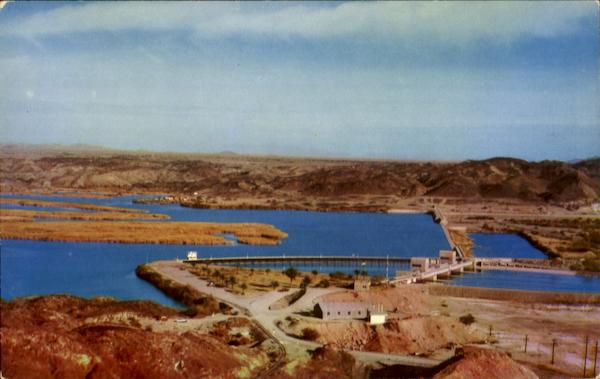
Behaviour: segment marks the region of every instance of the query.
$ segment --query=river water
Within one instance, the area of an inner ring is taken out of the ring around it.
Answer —
[[[427,214],[334,213],[293,211],[220,210],[191,209],[175,205],[150,205],[132,204],[132,196],[103,199],[71,198],[44,196],[30,196],[36,199],[87,202],[102,205],[132,207],[169,215],[173,221],[252,222],[272,224],[290,235],[279,246],[253,246],[238,244],[231,246],[215,246],[83,243],[6,240],[1,242],[0,259],[0,290],[3,299],[40,294],[67,293],[88,297],[104,295],[124,299],[150,299],[166,305],[177,305],[152,286],[136,277],[134,270],[137,265],[154,260],[184,258],[188,250],[196,250],[202,256],[305,255],[381,256],[437,256],[439,250],[450,248],[441,229]],[[451,281],[452,284],[493,287],[600,293],[600,279],[569,276],[507,272],[486,271],[482,273],[467,274]],[[520,237],[512,235],[478,235],[474,235],[475,253],[482,256],[545,257],[542,253]],[[392,276],[396,270],[407,270],[406,265],[336,266],[321,265],[315,266],[295,266],[304,271],[317,270],[321,272],[367,270],[371,275]],[[21,207],[20,209],[54,209]],[[282,264],[271,268],[285,268]]]

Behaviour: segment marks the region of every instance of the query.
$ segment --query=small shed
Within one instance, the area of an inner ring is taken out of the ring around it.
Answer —
[[[198,258],[197,252],[195,251],[189,251],[187,254],[187,260],[197,260]]]
[[[384,311],[383,306],[382,304],[372,304],[369,309],[369,321],[370,325],[380,325],[385,323],[386,322],[387,312]]]
[[[352,302],[341,302],[319,301],[314,307],[314,314],[318,317],[324,320],[337,320],[360,319],[368,319],[369,304],[360,301]]]
[[[373,310],[369,311],[369,321],[370,325],[378,325],[385,324],[386,320],[387,314],[385,311],[381,310],[381,311],[376,310]]]
[[[456,251],[452,250],[442,250],[439,252],[440,262],[440,263],[445,264],[457,264]]]
[[[354,285],[353,287],[354,291],[369,291],[371,283],[370,279],[367,277],[359,277],[354,281]]]

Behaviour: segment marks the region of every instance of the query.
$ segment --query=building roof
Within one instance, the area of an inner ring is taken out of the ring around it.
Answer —
[[[383,305],[381,304],[371,304],[369,308],[369,313],[372,315],[385,315],[388,313],[383,309]]]
[[[370,307],[367,303],[359,301],[349,302],[339,302],[323,301],[319,301],[317,304],[323,312],[335,312],[340,311],[345,312],[349,311],[366,310]]]

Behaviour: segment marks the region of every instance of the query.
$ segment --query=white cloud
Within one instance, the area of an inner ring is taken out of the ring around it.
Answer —
[[[75,32],[138,30],[189,30],[204,38],[216,38],[235,35],[248,35],[258,37],[323,39],[362,36],[385,38],[394,42],[412,43],[416,39],[426,38],[456,45],[465,45],[481,39],[491,39],[509,43],[524,36],[550,37],[576,31],[583,16],[595,16],[596,4],[589,2],[403,2],[341,3],[329,7],[298,3],[273,4],[269,3],[215,3],[195,2],[173,3],[156,2],[90,3],[66,6],[32,15],[23,19],[8,21],[0,25],[0,35],[16,35],[30,38],[42,35]]]

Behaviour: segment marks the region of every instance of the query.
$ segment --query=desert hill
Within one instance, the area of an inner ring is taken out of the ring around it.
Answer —
[[[563,204],[569,202],[589,203],[600,197],[600,159],[591,159],[573,164],[557,161],[530,162],[512,158],[494,158],[480,161],[444,162],[391,161],[263,157],[255,157],[227,154],[189,154],[132,152],[86,147],[69,148],[5,145],[0,148],[2,163],[0,170],[1,192],[55,191],[60,190],[97,191],[112,193],[165,193],[177,195],[190,195],[195,192],[205,198],[271,199],[282,200],[315,204],[319,201],[334,201],[364,198],[363,205],[379,206],[392,200],[419,197],[437,197],[471,199],[511,199],[532,202]]]
[[[600,157],[596,157],[578,162],[573,166],[583,172],[588,176],[596,180],[600,180]]]
[[[509,158],[494,158],[482,161],[470,161],[462,162],[438,173],[432,180],[427,195],[454,197],[511,198],[533,201],[548,201],[561,203],[570,201],[589,200],[598,198],[600,180],[593,180],[583,171],[563,162],[555,161],[530,162]]]

